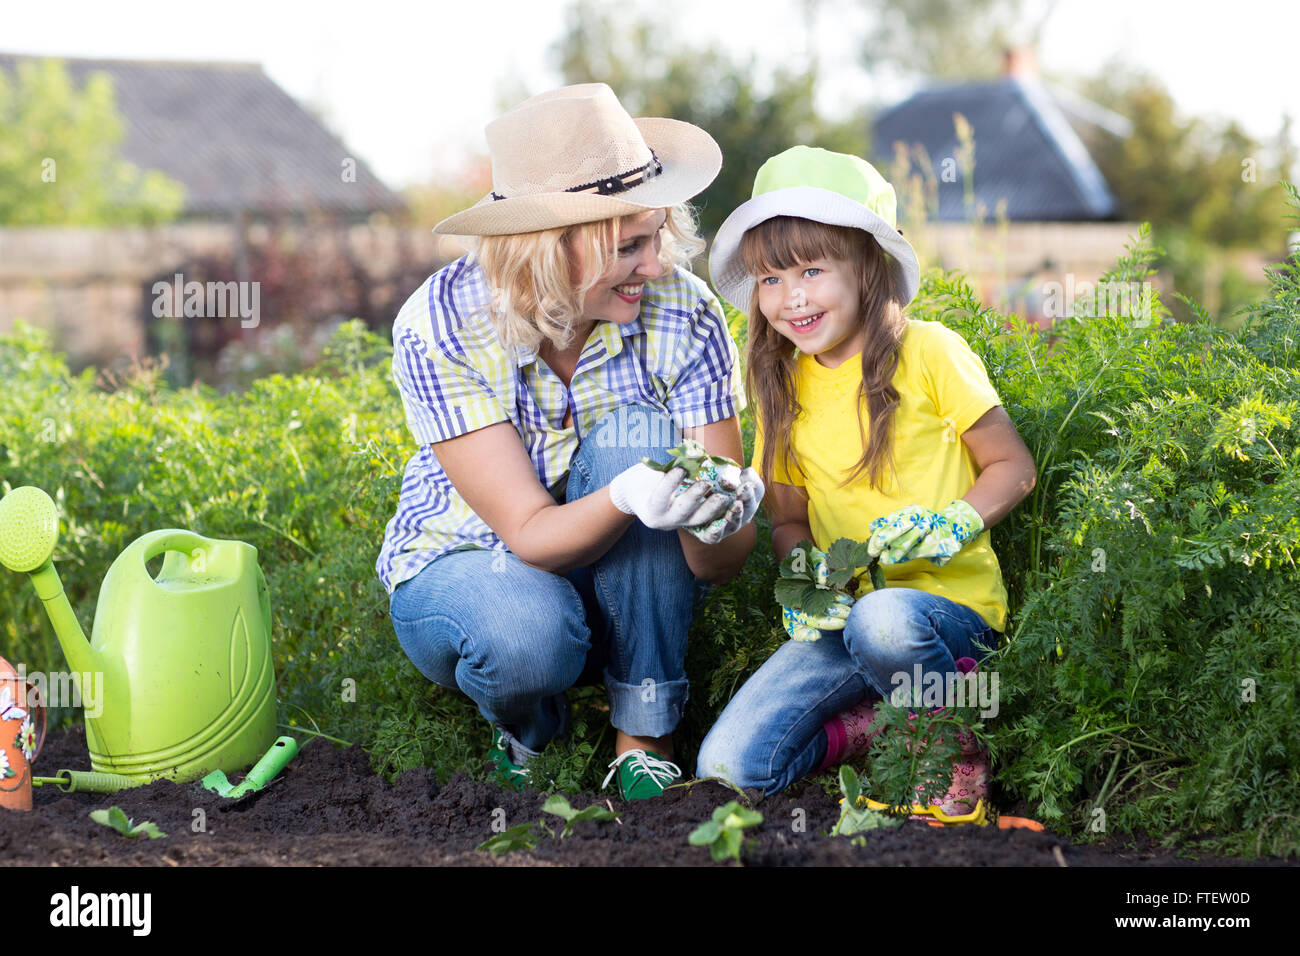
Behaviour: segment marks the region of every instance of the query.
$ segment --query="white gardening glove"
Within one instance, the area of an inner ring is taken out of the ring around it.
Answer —
[[[726,492],[735,491],[735,501],[722,516],[702,527],[691,526],[686,530],[705,544],[716,544],[737,531],[753,519],[764,495],[765,489],[761,478],[753,468],[747,468],[740,472],[735,484],[730,483],[726,478],[722,479]]]
[[[673,497],[687,475],[683,468],[674,468],[662,473],[640,462],[617,475],[608,487],[611,501],[619,510],[636,516],[648,527],[658,530],[669,530],[706,524],[719,517],[727,509],[727,499],[721,495],[714,495],[708,482],[697,482]]]

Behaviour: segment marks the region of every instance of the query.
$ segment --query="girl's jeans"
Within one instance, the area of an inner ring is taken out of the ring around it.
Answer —
[[[822,728],[826,721],[863,700],[888,696],[898,684],[893,675],[903,673],[911,683],[918,663],[923,673],[956,673],[955,660],[966,655],[981,661],[997,643],[998,637],[976,612],[951,600],[915,589],[891,588],[869,593],[853,605],[843,631],[822,631],[821,639],[808,643],[790,640],[783,644],[739,690],[700,747],[697,773],[699,777],[721,777],[742,788],[757,788],[767,795],[781,790],[818,768],[826,756],[827,738]]]
[[[443,687],[458,687],[476,703],[483,716],[505,731],[508,756],[520,764],[568,726],[566,689],[581,681],[606,685],[612,725],[628,735],[656,737],[671,733],[679,722],[689,693],[684,667],[688,630],[696,607],[709,588],[689,570],[676,531],[655,531],[636,520],[605,554],[591,565],[560,575],[531,567],[508,551],[464,550],[440,555],[416,576],[395,588],[389,611],[402,648],[421,673]],[[616,475],[645,457],[665,462],[663,450],[680,441],[680,434],[661,411],[633,404],[614,410],[614,428],[593,427],[571,460],[565,501],[573,501],[605,487]]]

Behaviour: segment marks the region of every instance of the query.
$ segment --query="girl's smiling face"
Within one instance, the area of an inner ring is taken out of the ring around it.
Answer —
[[[762,270],[756,277],[759,310],[774,330],[796,345],[801,352],[814,355],[822,366],[833,368],[862,351],[865,338],[855,270],[847,260],[826,257],[802,262],[790,268]]]

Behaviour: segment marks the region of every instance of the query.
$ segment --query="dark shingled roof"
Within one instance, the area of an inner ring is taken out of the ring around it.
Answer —
[[[1113,219],[1118,214],[1116,203],[1097,167],[1051,92],[1036,77],[1010,76],[994,82],[957,84],[922,91],[879,116],[874,125],[873,161],[887,171],[893,162],[894,142],[922,143],[939,177],[943,157],[956,157],[959,144],[954,130],[953,113],[962,113],[972,126],[975,146],[974,194],[992,216],[1000,199],[1007,199],[1007,217],[1013,221],[1080,221]],[[956,183],[939,182],[939,221],[967,220],[961,170]]]
[[[237,207],[259,212],[323,209],[358,218],[377,210],[396,211],[404,208],[404,201],[384,184],[342,143],[265,74],[257,63],[203,63],[61,58],[79,86],[91,72],[104,72],[113,80],[118,108],[125,120],[124,157],[141,168],[159,170],[187,187],[185,216],[227,215]],[[17,62],[42,58],[0,53],[0,68],[13,78]],[[356,159],[355,182],[345,182],[342,177],[346,157]]]

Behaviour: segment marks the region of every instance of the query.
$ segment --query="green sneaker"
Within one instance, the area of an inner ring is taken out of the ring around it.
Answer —
[[[487,761],[492,767],[490,778],[503,788],[523,792],[529,781],[529,771],[523,766],[514,762],[510,759],[504,734],[500,728],[494,728],[494,734],[492,743],[487,754]]]
[[[602,785],[602,790],[617,773],[620,792],[624,800],[644,799],[660,796],[672,781],[682,776],[682,772],[678,766],[655,753],[638,749],[634,749],[621,754],[609,765],[610,771]]]

